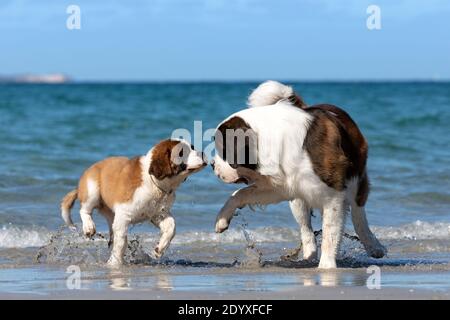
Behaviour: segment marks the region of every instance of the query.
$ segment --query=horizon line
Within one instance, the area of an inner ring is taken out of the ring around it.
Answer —
[[[98,79],[94,79],[90,80],[86,79],[77,79],[69,78],[65,81],[52,83],[42,82],[12,81],[5,80],[4,82],[0,77],[0,84],[50,84],[54,85],[63,84],[213,84],[260,83],[269,80],[274,80],[289,83],[341,83],[445,83],[450,82],[450,78],[435,79],[425,78],[408,78],[364,79],[287,79],[272,78],[260,79],[127,79],[129,80],[111,79],[106,80]]]

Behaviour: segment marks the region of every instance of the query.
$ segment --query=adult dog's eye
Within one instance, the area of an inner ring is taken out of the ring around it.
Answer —
[[[179,153],[179,157],[183,157],[184,153],[183,147]]]

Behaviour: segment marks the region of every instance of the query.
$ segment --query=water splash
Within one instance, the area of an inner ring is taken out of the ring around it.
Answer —
[[[248,223],[243,215],[240,215],[242,222],[240,223],[240,227],[244,236],[246,242],[245,255],[243,260],[239,264],[240,267],[249,268],[259,268],[263,266],[262,257],[262,252],[257,248],[256,243],[254,239],[248,231]]]
[[[63,264],[74,264],[81,265],[86,264],[93,265],[102,263],[106,261],[108,256],[107,238],[103,234],[98,233],[90,239],[88,239],[76,231],[69,230],[66,228],[62,228],[53,234],[52,234],[48,243],[39,248],[36,254],[35,261],[38,263]]]
[[[109,235],[105,235],[101,233],[97,233],[91,238],[87,238],[79,232],[69,230],[62,228],[51,235],[48,243],[39,248],[34,260],[38,263],[60,264],[95,265],[102,265],[108,260],[110,253],[110,249],[108,246]],[[134,234],[129,237],[128,245],[128,249],[125,254],[125,262],[132,264],[150,264],[153,260],[146,252],[148,249],[141,235]]]

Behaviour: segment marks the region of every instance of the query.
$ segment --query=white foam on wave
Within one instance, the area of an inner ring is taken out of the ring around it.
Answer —
[[[379,227],[375,226],[371,228],[378,238],[389,240],[401,240],[405,239],[422,240],[450,240],[450,223],[442,222],[431,223],[418,220],[412,223],[393,227]],[[217,234],[213,232],[187,232],[176,236],[173,242],[179,244],[186,243],[200,242],[223,243],[232,243],[245,241],[245,236],[240,228],[236,228],[227,231],[222,234]],[[300,237],[299,232],[293,228],[266,227],[247,230],[252,239],[257,243],[272,242],[284,242],[299,241]],[[353,230],[348,230],[349,233],[354,233]]]
[[[412,223],[393,227],[371,227],[378,238],[388,240],[434,240],[450,240],[450,223],[442,222],[433,222],[416,221]],[[42,227],[19,227],[12,225],[0,226],[0,248],[15,248],[38,247],[42,246],[48,243],[51,237],[57,231],[50,231]],[[180,245],[198,243],[225,244],[241,243],[246,242],[245,236],[241,228],[237,227],[229,230],[222,234],[217,234],[213,232],[201,231],[188,231],[178,233],[173,240],[173,244]],[[267,227],[262,228],[248,229],[246,230],[254,242],[258,243],[295,242],[299,242],[299,231],[295,228]],[[141,234],[142,238],[145,242],[157,241],[159,234],[156,232]],[[88,241],[81,237],[77,240],[81,242]]]
[[[450,240],[450,223],[442,222],[437,222],[431,223],[418,220],[415,222],[396,227],[374,227],[372,228],[375,234],[381,239],[387,239],[392,240],[401,239],[424,240]]]
[[[24,228],[11,225],[7,225],[0,228],[0,248],[16,248],[37,247],[45,245],[49,240],[51,236],[50,232],[44,228],[37,227],[29,228]]]

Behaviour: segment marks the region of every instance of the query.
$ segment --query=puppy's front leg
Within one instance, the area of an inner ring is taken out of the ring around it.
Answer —
[[[263,189],[255,185],[251,185],[251,186],[240,189],[234,192],[222,208],[218,215],[216,219],[215,231],[218,233],[221,233],[228,229],[229,224],[236,210],[243,207],[247,205],[265,205],[279,202],[284,200],[282,196],[270,189]]]
[[[127,244],[127,237],[128,227],[130,223],[129,219],[126,219],[126,215],[119,212],[117,212],[112,226],[113,232],[113,248],[109,259],[107,265],[111,267],[117,267],[123,264],[124,260],[124,255]]]
[[[168,247],[171,241],[175,235],[176,229],[175,219],[169,214],[159,215],[153,219],[152,218],[152,223],[156,226],[160,228],[161,236],[158,244],[154,250],[154,255],[156,258],[160,258]]]

